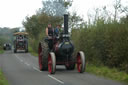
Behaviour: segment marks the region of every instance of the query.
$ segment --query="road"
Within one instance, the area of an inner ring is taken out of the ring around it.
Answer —
[[[121,83],[111,80],[106,79],[101,77],[98,77],[94,75],[87,73],[86,72],[82,74],[78,73],[77,70],[71,71],[67,71],[64,66],[57,66],[57,69],[56,74],[52,75],[49,74],[48,71],[42,71],[44,72],[39,71],[38,66],[38,59],[30,54],[28,53],[14,53],[10,51],[6,51],[4,54],[0,54],[0,67],[4,73],[5,76],[9,82],[10,85],[122,85]]]

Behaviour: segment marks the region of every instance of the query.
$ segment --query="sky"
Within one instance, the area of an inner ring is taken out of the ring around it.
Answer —
[[[44,0],[0,0],[0,27],[8,27],[12,28],[17,27],[22,27],[22,22],[25,18],[26,16],[30,16],[36,13],[36,9],[37,10],[40,8],[42,8],[42,1]],[[72,7],[68,10],[72,12],[75,11],[77,11],[78,15],[82,16],[85,20],[87,17],[87,13],[91,10],[95,8],[97,8],[102,7],[106,5],[107,6],[111,9],[111,7],[109,7],[113,4],[113,0],[73,0],[73,2]],[[122,3],[128,5],[128,0],[122,0]]]
[[[70,11],[77,11],[77,14],[83,18],[85,19],[83,20],[87,20],[88,16],[87,17],[88,13],[90,13],[94,12],[94,9],[99,8],[101,8],[105,6],[107,7],[105,8],[111,12],[114,12],[113,5],[115,1],[116,0],[74,0],[72,7],[71,7]],[[128,6],[128,0],[121,0],[121,4],[124,6]]]

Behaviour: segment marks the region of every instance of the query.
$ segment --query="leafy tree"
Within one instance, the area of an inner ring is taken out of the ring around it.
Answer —
[[[49,15],[54,16],[62,16],[66,13],[68,8],[72,5],[72,1],[70,0],[64,1],[66,0],[46,0],[48,1],[43,1],[43,5],[42,12],[43,12]]]
[[[26,21],[23,21],[23,24],[26,29],[27,32],[29,32],[29,35],[33,38],[38,39],[39,35],[40,31],[41,33],[40,28],[41,30],[40,24],[42,23],[39,23],[38,18],[38,16],[34,15],[30,17],[26,17]]]
[[[82,27],[82,25],[84,25],[83,19],[79,16],[78,16],[76,12],[72,12],[74,13],[70,14],[69,19],[69,28],[74,29],[72,28],[76,29]]]
[[[20,29],[18,28],[11,28],[13,29],[6,27],[2,27],[4,28],[0,28],[0,44],[2,47],[4,43],[12,43],[13,45],[13,33],[14,33]]]

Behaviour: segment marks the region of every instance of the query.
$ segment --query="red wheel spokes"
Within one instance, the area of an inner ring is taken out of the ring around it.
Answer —
[[[77,58],[77,67],[79,73],[81,70],[81,57],[79,55]]]
[[[48,69],[51,74],[52,71],[52,63],[51,56],[49,56],[48,59]]]

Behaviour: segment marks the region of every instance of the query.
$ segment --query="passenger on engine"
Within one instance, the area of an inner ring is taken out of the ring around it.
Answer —
[[[59,33],[60,29],[60,26],[58,24],[57,26],[54,30],[54,32],[55,36],[59,36],[59,35],[60,31]]]
[[[54,30],[55,37],[56,35],[57,37],[60,36],[60,35],[63,31],[60,25],[57,25],[57,26]]]

